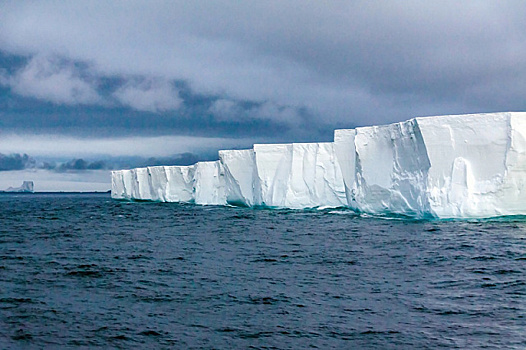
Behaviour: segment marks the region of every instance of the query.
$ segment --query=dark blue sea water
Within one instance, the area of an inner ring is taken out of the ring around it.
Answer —
[[[131,203],[112,201],[107,194],[0,195],[0,349],[122,348],[151,349],[455,349],[526,349],[526,218],[512,218],[484,221],[416,221],[391,218],[360,217],[344,210],[289,211],[137,202]]]

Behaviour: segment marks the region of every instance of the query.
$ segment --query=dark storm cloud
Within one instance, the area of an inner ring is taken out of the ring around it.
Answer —
[[[78,171],[85,170],[98,170],[109,169],[112,167],[102,160],[88,161],[82,159],[75,159],[65,162],[57,164],[55,161],[41,161],[41,162],[27,154],[13,154],[7,155],[0,153],[0,171],[12,171],[30,169],[35,169],[54,170],[60,172],[72,170]]]
[[[105,161],[95,161],[91,162],[83,159],[75,159],[59,165],[53,169],[60,172],[74,170],[72,171],[95,170],[100,170],[108,168]]]
[[[199,161],[208,161],[217,159],[217,153],[213,152],[204,152],[198,155],[190,152],[186,152],[165,157],[139,157],[135,156],[121,157],[107,157],[104,159],[88,159],[78,158],[62,161],[57,161],[45,158],[34,158],[26,154],[13,154],[7,155],[0,153],[0,171],[13,171],[29,169],[41,169],[60,173],[67,172],[80,172],[94,170],[102,170],[123,169],[153,166],[183,166],[192,165]]]
[[[35,160],[31,157],[26,154],[13,154],[7,155],[0,153],[0,171],[23,170],[23,169],[35,167]]]
[[[197,155],[192,153],[185,153],[177,155],[170,157],[161,157],[159,158],[155,157],[151,157],[147,159],[137,161],[135,166],[161,166],[184,165],[182,166],[192,165],[199,161],[204,160],[213,160],[217,159],[217,155],[213,155],[211,159],[203,159]]]
[[[4,91],[4,105],[17,105],[19,96],[46,101],[54,108],[70,108],[42,115],[22,114],[35,125],[71,132],[76,126],[86,130],[110,129],[157,133],[161,130],[183,134],[218,135],[250,135],[259,131],[264,135],[305,133],[300,139],[328,136],[332,128],[402,120],[419,115],[526,109],[526,23],[523,19],[526,3],[519,1],[311,1],[307,0],[271,1],[234,1],[134,1],[120,2],[6,1],[0,14],[0,49],[8,59],[0,60],[6,67],[0,78]],[[6,108],[0,118],[6,127],[22,127],[13,108]],[[20,66],[18,57],[25,57],[26,61]]]
[[[167,157],[110,157],[103,160],[86,160],[81,158],[77,158],[58,164],[45,162],[38,168],[49,170],[53,170],[59,172],[77,171],[122,169],[153,166],[192,165],[199,161],[212,160],[217,160],[217,154],[205,154],[199,155],[188,152],[177,154]]]
[[[90,136],[109,137],[124,136],[132,134],[145,136],[166,135],[181,135],[227,137],[235,138],[252,136],[273,138],[278,134],[282,134],[292,140],[299,140],[306,135],[316,135],[320,130],[307,130],[310,116],[302,110],[268,104],[251,104],[247,106],[242,103],[221,100],[206,100],[194,105],[188,104],[182,109],[177,111],[160,113],[144,112],[117,107],[87,106],[70,106],[47,103],[11,96],[0,97],[0,108],[4,107],[0,114],[0,126],[4,131],[11,130],[22,132],[61,134],[65,133],[78,136]],[[295,130],[293,123],[304,123],[304,131]],[[290,118],[290,120],[280,120],[279,117]]]

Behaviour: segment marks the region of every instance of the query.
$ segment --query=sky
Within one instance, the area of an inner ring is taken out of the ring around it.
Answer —
[[[35,190],[109,190],[109,169],[149,165],[184,165],[193,161],[217,159],[218,149],[250,148],[253,143],[332,141],[333,129],[397,122],[418,116],[526,110],[526,1],[439,1],[267,0],[242,2],[231,0],[155,1],[51,1],[0,0],[0,190],[35,177]]]

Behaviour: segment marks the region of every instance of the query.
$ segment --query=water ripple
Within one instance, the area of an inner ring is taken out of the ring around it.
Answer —
[[[275,210],[137,202],[131,203],[111,201],[107,195],[58,195],[0,196],[0,348],[93,348],[264,349],[345,348],[368,349],[447,349],[481,348],[526,349],[526,272],[524,268],[526,257],[526,219],[517,217],[467,221],[432,221],[360,216],[343,209],[305,210]]]

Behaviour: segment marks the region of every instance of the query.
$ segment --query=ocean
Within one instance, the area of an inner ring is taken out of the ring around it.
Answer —
[[[74,349],[78,348],[163,349],[526,349],[526,217],[516,217],[482,220],[421,221],[400,217],[361,216],[344,209],[304,210],[278,210],[190,205],[186,204],[113,201],[107,194],[1,194],[0,199],[0,349]]]

